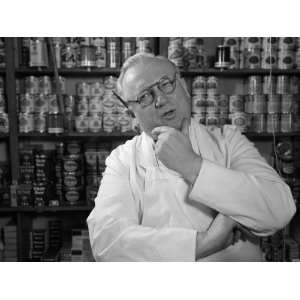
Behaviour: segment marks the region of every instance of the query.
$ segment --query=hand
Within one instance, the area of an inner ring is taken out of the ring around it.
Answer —
[[[236,226],[236,222],[230,218],[226,216],[219,213],[216,217],[213,222],[209,228],[206,232],[197,232],[196,249],[196,259],[202,258],[211,255],[224,249],[238,241],[239,235],[235,236],[233,230]]]
[[[181,174],[186,181],[190,184],[192,184],[196,178],[200,170],[202,161],[201,157],[194,152],[190,141],[188,132],[189,126],[189,121],[186,119],[184,119],[181,131],[175,129],[170,127],[165,126],[157,127],[152,130],[152,135],[154,140],[156,141],[155,148],[156,155],[163,164],[167,167]]]

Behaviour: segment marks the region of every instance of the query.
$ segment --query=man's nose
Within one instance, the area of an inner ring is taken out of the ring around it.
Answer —
[[[165,105],[166,102],[168,101],[165,95],[157,88],[155,90],[156,99],[155,100],[155,108],[159,108]]]

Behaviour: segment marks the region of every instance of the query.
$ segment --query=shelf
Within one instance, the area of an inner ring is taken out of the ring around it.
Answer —
[[[247,133],[243,133],[249,138],[272,138],[273,136],[273,134],[271,133],[261,133],[249,132],[245,132]],[[300,132],[291,132],[289,133],[275,133],[275,136],[276,138],[281,137],[300,137]]]
[[[63,76],[78,77],[85,77],[106,76],[112,75],[114,76],[118,76],[120,72],[119,68],[114,69],[108,68],[103,68],[99,69],[95,68],[89,69],[84,69],[77,68],[75,69],[58,69],[58,71],[59,75]],[[37,76],[41,76],[45,75],[54,76],[54,69],[52,68],[39,68],[41,69],[33,68],[17,68],[16,71],[16,76],[32,76],[30,75]]]
[[[0,213],[7,212],[16,212],[14,213],[21,212],[25,212],[23,213],[30,212],[42,213],[47,212],[63,212],[82,211],[86,211],[88,212],[92,210],[94,208],[91,206],[67,206],[63,207],[43,207],[39,208],[33,207],[0,207]]]
[[[270,69],[239,69],[229,70],[207,69],[196,69],[194,70],[186,70],[188,71],[183,70],[181,71],[181,75],[187,77],[191,77],[200,75],[207,76],[231,77],[245,77],[253,75],[269,75],[270,73]],[[290,69],[286,70],[282,69],[272,69],[272,75],[293,75],[300,76],[300,69]]]
[[[9,134],[7,133],[0,133],[0,140],[3,139],[7,139],[9,136]]]
[[[135,133],[130,131],[131,132],[120,133],[122,132],[115,132],[109,133],[105,132],[95,133],[75,133],[77,132],[71,133],[54,134],[34,133],[19,133],[18,136],[23,139],[26,138],[37,140],[40,139],[48,140],[63,139],[81,139],[85,140],[98,139],[107,139],[105,140],[114,139],[126,139],[131,138],[135,136]]]

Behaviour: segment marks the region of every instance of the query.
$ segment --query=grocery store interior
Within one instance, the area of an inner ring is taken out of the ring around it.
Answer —
[[[9,38],[0,38],[0,261],[94,261],[91,250],[86,219],[93,207],[105,165],[105,160],[112,150],[140,132],[138,126],[112,92],[124,60],[138,52],[147,52],[168,57],[179,69],[187,84],[191,99],[192,114],[197,121],[209,127],[234,124],[253,142],[270,165],[274,167],[291,189],[297,208],[300,197],[300,81],[300,38],[294,37],[171,37],[55,37]],[[297,212],[290,223],[282,230],[271,236],[259,239],[266,261],[300,261],[300,218]]]

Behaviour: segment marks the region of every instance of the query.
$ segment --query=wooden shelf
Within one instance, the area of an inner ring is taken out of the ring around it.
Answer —
[[[104,131],[97,133],[75,133],[77,132],[71,133],[54,134],[34,133],[36,132],[30,133],[19,133],[18,136],[23,139],[26,138],[38,140],[39,139],[49,140],[62,139],[81,139],[85,140],[98,139],[126,139],[131,138],[135,136],[135,133],[131,131],[122,133],[120,132],[113,132],[111,133],[103,132]]]
[[[9,213],[15,212],[13,213],[21,212],[25,212],[23,213],[30,212],[42,213],[47,212],[61,212],[84,211],[90,212],[93,208],[92,206],[62,206],[60,207],[39,207],[41,208],[33,207],[0,207],[0,213],[7,212],[11,212]]]
[[[114,69],[108,68],[93,68],[89,69],[79,68],[76,68],[72,69],[58,69],[58,71],[59,75],[63,76],[80,77],[85,77],[106,76],[112,75],[114,76],[118,76],[120,72],[119,68]],[[28,76],[44,76],[42,75],[54,76],[54,69],[52,68],[39,68],[41,69],[33,68],[17,68],[15,72],[17,77]]]
[[[270,69],[234,69],[230,70],[208,69],[195,69],[193,70],[183,70],[181,71],[181,75],[187,77],[191,77],[200,75],[207,76],[232,77],[245,77],[253,75],[269,75],[270,73]],[[282,69],[272,69],[272,75],[291,75],[300,76],[300,69],[290,69],[286,70]]]

